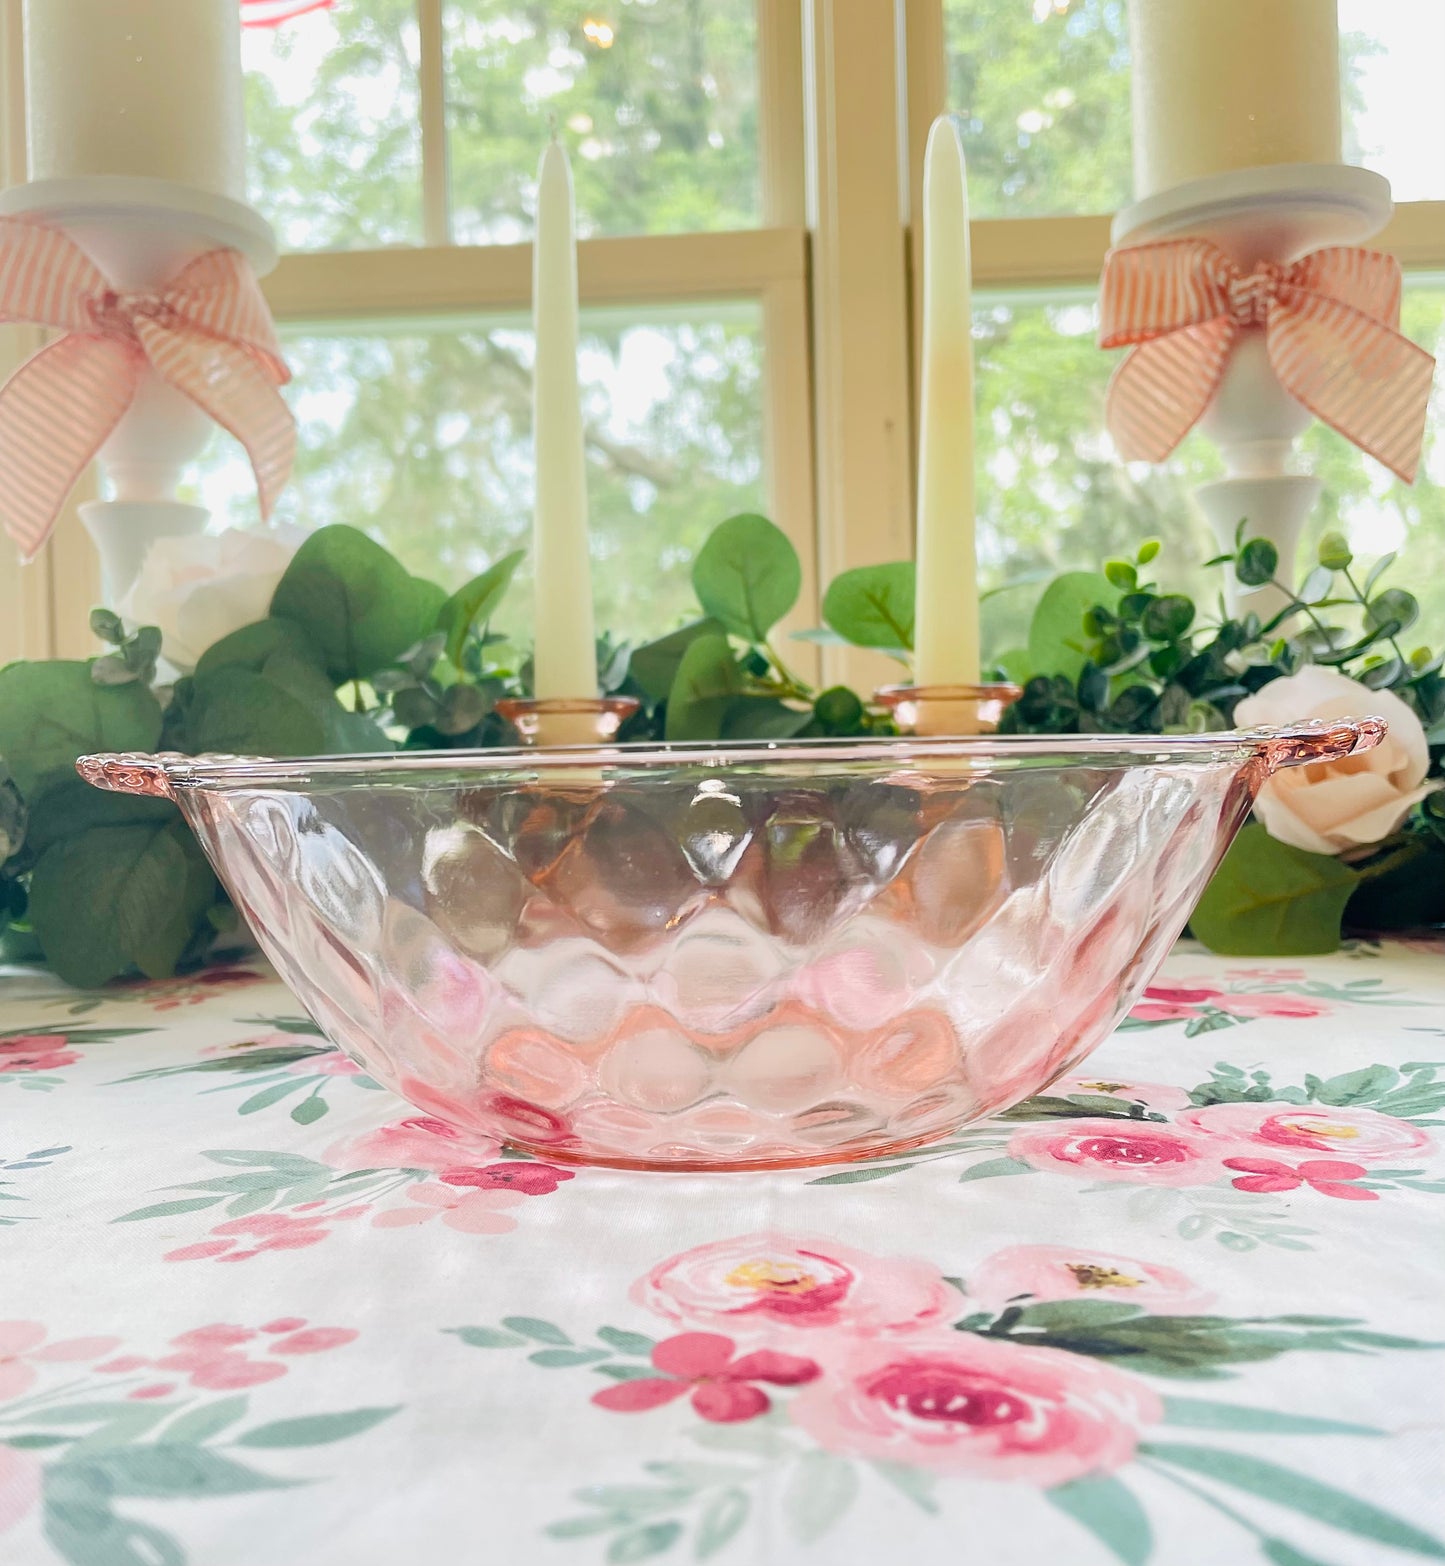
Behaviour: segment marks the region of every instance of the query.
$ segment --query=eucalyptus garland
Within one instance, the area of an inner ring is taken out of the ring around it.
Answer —
[[[120,750],[296,756],[506,746],[517,737],[496,709],[501,698],[529,694],[530,669],[491,628],[522,557],[511,553],[450,596],[356,529],[336,525],[311,534],[294,556],[263,619],[222,638],[172,687],[155,683],[163,639],[155,627],[127,628],[113,612],[96,610],[91,628],[111,650],[88,661],[16,662],[0,672],[0,925],[8,957],[42,959],[67,981],[90,987],[133,970],[157,978],[204,959],[235,916],[196,843],[171,802],[93,791],[72,770],[81,753]],[[1020,683],[1024,696],[1004,714],[1003,733],[1197,733],[1230,728],[1238,702],[1311,665],[1332,668],[1405,701],[1424,725],[1431,778],[1445,773],[1445,687],[1439,654],[1404,642],[1420,611],[1408,591],[1381,585],[1389,556],[1361,578],[1345,540],[1330,534],[1297,592],[1277,582],[1277,551],[1241,527],[1234,550],[1210,563],[1233,568],[1243,583],[1280,585],[1288,603],[1269,619],[1202,613],[1194,602],[1147,579],[1160,546],[1147,541],[1132,559],[1058,576],[1041,592],[1025,646],[1002,654],[991,674]],[[604,692],[635,697],[640,705],[619,736],[625,742],[882,736],[895,731],[885,711],[845,685],[816,690],[786,661],[776,629],[797,605],[803,573],[787,537],[764,517],[743,514],[719,525],[692,566],[698,617],[651,642],[634,646],[603,636],[597,654]],[[1355,852],[1318,855],[1277,840],[1253,823],[1222,864],[1192,921],[1194,933],[1218,951],[1289,955],[1335,948],[1343,925],[1382,929],[1445,922],[1445,792],[1421,798],[1396,832]],[[802,639],[880,650],[908,662],[914,634],[914,566],[903,561],[845,572],[826,589],[822,627]]]

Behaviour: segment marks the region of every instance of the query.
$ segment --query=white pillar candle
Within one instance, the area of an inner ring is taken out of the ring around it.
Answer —
[[[553,141],[544,151],[540,165],[534,254],[534,315],[535,337],[534,400],[535,500],[534,527],[535,613],[534,693],[539,700],[596,698],[597,682],[583,428],[578,375],[578,301],[573,194],[569,163],[561,146]]]
[[[145,176],[170,180],[239,200],[245,199],[245,140],[240,42],[240,7],[236,0],[24,0],[24,30],[29,170],[32,180],[110,175]]]
[[[974,444],[974,399],[971,324],[971,269],[965,161],[961,138],[951,117],[935,121],[927,143],[923,181],[924,285],[916,555],[915,679],[919,685],[974,685],[979,679],[979,618],[975,542]]]
[[[1130,0],[1135,196],[1140,199],[1185,181],[1254,166],[1296,162],[1333,163],[1341,158],[1341,108],[1337,0]]]

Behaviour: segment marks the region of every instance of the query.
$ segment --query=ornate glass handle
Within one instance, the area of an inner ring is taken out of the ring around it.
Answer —
[[[176,753],[102,753],[80,757],[76,763],[76,772],[88,783],[102,790],[146,796],[175,799],[175,790],[167,769],[167,761],[189,762],[195,759]]]
[[[1265,741],[1264,758],[1271,773],[1282,768],[1336,760],[1374,750],[1388,733],[1388,724],[1379,717],[1370,716],[1360,718],[1336,720],[1314,720],[1282,730],[1246,731],[1245,738],[1258,738]]]

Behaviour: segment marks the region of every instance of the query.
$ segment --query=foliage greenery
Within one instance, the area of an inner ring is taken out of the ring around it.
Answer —
[[[73,772],[76,756],[93,751],[227,752],[281,756],[503,746],[517,737],[496,709],[501,697],[528,694],[530,669],[491,628],[520,560],[506,555],[455,593],[412,575],[364,532],[338,525],[313,533],[297,551],[263,619],[223,637],[172,687],[155,685],[160,636],[153,626],[130,632],[111,611],[96,610],[91,627],[113,650],[93,660],[16,663],[0,671],[0,753],[9,765],[0,793],[0,913],[12,954],[40,955],[67,980],[91,986],[133,969],[157,977],[201,956],[233,917],[220,887],[173,804],[91,790]],[[1150,581],[1157,542],[1094,573],[1064,573],[1040,594],[1026,645],[1004,655],[996,672],[1023,684],[1023,697],[1004,714],[1004,732],[1034,734],[1192,732],[1228,729],[1239,698],[1312,662],[1335,666],[1410,703],[1426,725],[1437,774],[1445,753],[1445,685],[1439,655],[1403,647],[1419,608],[1409,592],[1381,585],[1386,559],[1361,577],[1342,537],[1329,536],[1300,592],[1270,621],[1201,615],[1193,602]],[[682,627],[638,647],[604,638],[598,648],[602,689],[638,699],[623,742],[873,736],[895,732],[885,711],[845,686],[814,690],[785,661],[775,629],[794,607],[802,584],[798,558],[784,534],[764,517],[745,513],[718,526],[698,553],[691,574],[698,614]],[[1287,953],[1333,949],[1344,918],[1382,928],[1445,921],[1445,796],[1433,794],[1392,837],[1354,857],[1326,858],[1286,847],[1252,825],[1222,865],[1194,918],[1194,931],[1218,950]],[[823,595],[824,629],[806,635],[909,657],[914,615],[912,565],[895,563],[845,572]],[[1218,558],[1249,584],[1275,580],[1276,551],[1241,528],[1235,551]],[[1337,623],[1340,610],[1359,617],[1356,631]]]

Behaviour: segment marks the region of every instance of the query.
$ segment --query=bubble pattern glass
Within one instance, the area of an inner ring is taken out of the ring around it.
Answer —
[[[1284,732],[1142,740],[1129,752],[1120,738],[956,740],[449,754],[278,763],[207,758],[88,757],[81,772],[103,786],[176,797],[265,951],[328,1036],[377,1078],[422,1110],[554,1159],[659,1169],[780,1167],[868,1157],[922,1143],[1016,1102],[1072,1068],[1116,1025],[1164,957],[1260,785],[1276,765],[1338,758],[1377,743],[1384,726],[1367,720]]]

